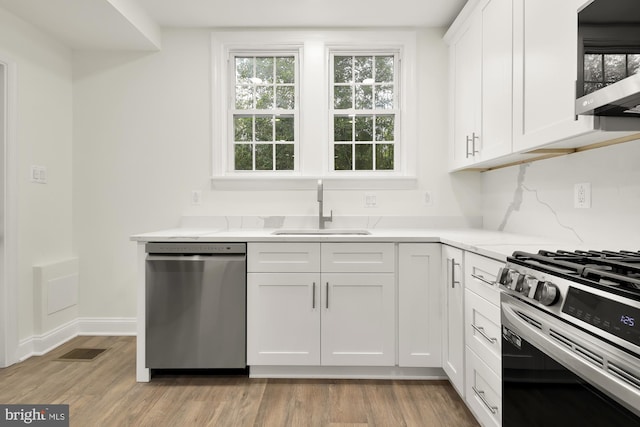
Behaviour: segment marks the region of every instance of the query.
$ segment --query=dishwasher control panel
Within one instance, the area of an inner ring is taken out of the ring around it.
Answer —
[[[201,243],[191,242],[150,242],[146,244],[146,252],[150,254],[246,254],[246,243],[210,243],[205,242]]]

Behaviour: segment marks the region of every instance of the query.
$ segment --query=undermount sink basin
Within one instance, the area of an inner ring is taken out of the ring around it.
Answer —
[[[274,235],[368,235],[372,234],[369,231],[360,229],[284,229],[280,230],[277,230],[272,233]]]

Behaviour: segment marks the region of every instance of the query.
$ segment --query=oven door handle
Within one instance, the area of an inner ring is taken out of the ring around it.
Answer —
[[[551,357],[592,385],[640,417],[640,373],[637,366],[637,361],[626,353],[604,342],[599,342],[594,345],[594,337],[562,321],[533,308],[511,296],[501,293],[501,316],[504,339],[511,342],[512,338],[505,328],[514,333]],[[624,371],[623,376],[617,371]]]

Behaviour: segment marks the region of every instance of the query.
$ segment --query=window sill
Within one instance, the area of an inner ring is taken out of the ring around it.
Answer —
[[[325,190],[408,190],[417,188],[417,177],[413,176],[362,177],[329,177],[295,176],[284,177],[264,176],[217,176],[211,178],[212,190],[234,190],[238,191],[267,190],[306,190],[315,188],[318,178],[323,180]]]

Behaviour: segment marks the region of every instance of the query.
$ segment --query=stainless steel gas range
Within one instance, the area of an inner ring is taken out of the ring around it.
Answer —
[[[503,426],[640,426],[640,252],[620,251],[542,251],[537,253],[515,252],[498,274],[501,292],[503,404]]]

